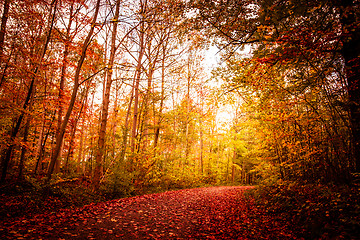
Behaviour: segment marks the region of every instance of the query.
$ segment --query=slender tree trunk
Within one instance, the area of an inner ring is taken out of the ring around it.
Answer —
[[[46,120],[45,111],[42,118],[42,124],[39,135],[39,138],[37,142],[36,153],[36,157],[38,160],[39,161],[41,157],[42,153],[42,146],[45,133],[45,126]],[[36,173],[38,163],[36,166],[34,170],[34,173]]]
[[[203,128],[203,120],[204,116],[203,105],[203,87],[201,86],[200,107],[200,114],[199,119],[200,137],[200,171],[202,175],[204,173],[203,164],[203,153],[204,149]]]
[[[144,101],[145,102],[144,107],[145,110],[144,115],[144,121],[145,129],[144,133],[145,139],[143,146],[143,149],[146,149],[148,145],[149,139],[149,127],[148,129],[149,124],[150,116],[149,117],[150,102],[153,92],[152,88],[153,83],[153,79],[156,65],[157,64],[160,52],[160,47],[162,43],[161,43],[156,46],[155,47],[156,52],[155,54],[152,50],[151,38],[147,40],[148,44],[148,48],[147,52],[149,64],[148,65],[149,71],[148,69],[147,80],[147,88],[146,95]],[[154,112],[153,110],[154,116],[155,119],[155,103],[151,106],[153,106]],[[152,37],[150,33],[148,38]]]
[[[151,97],[152,91],[152,83],[155,64],[156,63],[151,63],[149,69],[148,79],[147,92],[144,101],[144,124],[145,129],[144,130],[144,134],[145,140],[143,146],[143,147],[145,150],[148,144],[148,138],[149,132],[148,128],[149,122],[149,110],[150,106],[149,102]]]
[[[142,66],[142,60],[144,53],[145,49],[144,47],[145,25],[145,19],[146,7],[147,1],[145,0],[145,3],[141,3],[141,10],[140,15],[141,13],[139,37],[140,38],[139,45],[139,53],[138,57],[136,70],[135,75],[134,96],[134,105],[133,116],[131,140],[131,150],[132,154],[135,154],[136,141],[137,123],[138,119],[139,91],[139,87],[141,74]]]
[[[64,47],[63,57],[61,70],[59,87],[58,102],[58,115],[56,131],[56,136],[59,135],[63,117],[64,105],[64,100],[65,82],[67,67],[68,65],[67,60],[68,62],[69,49],[70,35],[71,27],[73,20],[73,3],[70,7],[70,14],[69,21],[67,26]],[[55,166],[55,170],[57,173],[60,169],[60,162],[56,160]],[[55,148],[51,151],[54,152]],[[60,153],[60,158],[61,156],[61,151]]]
[[[350,120],[352,132],[353,155],[355,166],[355,172],[360,174],[360,56],[360,33],[359,18],[355,1],[351,0],[341,0],[341,19],[344,35],[343,47],[341,52],[344,59],[348,85],[348,92],[350,115]]]
[[[38,168],[40,162],[41,162],[43,154],[44,154],[46,144],[48,137],[50,134],[51,128],[53,123],[55,119],[55,112],[54,112],[52,120],[49,126],[46,134],[44,135],[43,133],[45,126],[43,126],[43,127],[39,144],[40,144],[39,147],[37,157],[37,159],[34,171],[34,175],[36,175]],[[45,136],[44,141],[42,136]],[[41,142],[40,140],[41,138]],[[45,125],[45,122],[44,123]]]
[[[22,179],[23,175],[24,164],[25,160],[25,156],[27,151],[27,147],[26,146],[22,146],[21,149],[21,154],[20,158],[19,167],[18,177],[17,178],[19,182]],[[24,131],[23,141],[26,145],[28,136],[30,125],[30,121],[31,119],[29,115],[27,118],[27,119]]]
[[[167,47],[163,46],[162,60],[161,69],[161,93],[160,100],[159,117],[156,126],[155,130],[154,147],[155,148],[156,148],[158,143],[160,132],[160,126],[162,119],[162,114],[165,96],[165,91],[164,87],[165,83],[165,62],[166,48]]]
[[[80,132],[80,140],[78,153],[77,164],[77,172],[80,172],[80,168],[81,164],[83,161],[84,144],[84,139],[86,138],[86,134],[83,133],[87,133],[87,132],[84,127],[84,123],[82,123],[82,126]]]
[[[116,49],[116,45],[117,29],[119,13],[120,4],[120,0],[117,0],[115,13],[113,21],[113,27],[111,39],[111,45],[110,56],[108,64],[108,67],[106,75],[106,81],[104,91],[104,95],[102,105],[102,111],[100,125],[99,135],[98,142],[98,146],[96,154],[96,159],[94,177],[93,181],[94,187],[95,192],[99,189],[101,170],[102,166],[102,162],[105,151],[105,140],[106,130],[108,118],[108,113],[110,98],[110,93],[112,81],[112,74],[115,55]]]
[[[186,165],[188,163],[188,159],[190,152],[190,148],[189,129],[189,125],[191,120],[190,117],[190,106],[191,108],[190,101],[190,97],[191,79],[191,71],[190,60],[192,56],[191,51],[191,49],[188,57],[187,68],[187,85],[186,104],[186,133],[185,131],[186,137],[185,156],[185,160],[184,164]]]
[[[81,102],[81,106],[78,115],[75,120],[73,125],[70,137],[70,142],[68,152],[65,163],[65,171],[68,171],[68,164],[70,159],[72,158],[74,151],[75,137],[79,120],[83,111],[85,104],[86,104],[89,90],[89,88],[86,88],[85,92],[82,96]]]
[[[231,175],[232,183],[234,183],[235,179],[235,166],[233,162],[232,167],[232,174]]]
[[[4,45],[6,30],[6,26],[8,18],[8,14],[10,7],[10,0],[5,0],[3,7],[3,15],[1,20],[0,33],[0,62],[5,65],[0,76],[0,87],[1,87],[5,79],[6,69],[7,71],[8,65],[8,61],[5,62],[5,57],[4,57],[3,53]],[[11,57],[11,52],[10,55]]]
[[[74,125],[72,127],[70,136],[68,152],[67,153],[66,159],[64,165],[64,171],[65,173],[69,173],[69,162],[73,155],[74,150],[75,138],[76,131],[77,127],[78,119],[76,119]]]
[[[4,43],[6,30],[6,26],[8,18],[8,15],[10,7],[10,0],[6,0],[4,1],[3,10],[3,15],[1,20],[0,35],[0,59],[2,59]]]
[[[227,158],[226,173],[226,179],[224,180],[228,181],[229,179],[229,173],[230,159],[230,153],[227,153]]]
[[[37,66],[34,71],[30,83],[27,95],[23,104],[22,109],[23,110],[18,118],[14,127],[12,130],[10,137],[10,145],[7,149],[2,159],[2,174],[0,182],[4,182],[6,177],[8,165],[11,158],[12,151],[15,146],[14,142],[17,135],[20,129],[21,124],[26,112],[25,110],[29,107],[31,98],[35,87],[35,77],[39,69],[39,66]],[[40,65],[45,55],[51,35],[55,19],[57,3],[57,0],[53,0],[51,4],[51,10],[53,12],[50,16],[46,38],[38,61],[38,65]]]
[[[119,89],[121,88],[122,84],[122,82],[119,87],[118,82],[116,82],[115,100],[114,101],[114,113],[112,129],[112,143],[113,147],[112,152],[112,158],[115,160],[117,146],[116,141],[117,122],[118,112],[118,101]]]
[[[119,160],[120,162],[124,162],[125,158],[125,154],[126,152],[128,139],[129,125],[129,121],[131,109],[133,99],[134,91],[132,91],[129,102],[129,107],[128,105],[127,113],[125,119],[125,121],[123,129],[123,133],[122,146]],[[131,170],[131,167],[130,168]]]
[[[86,52],[91,40],[96,25],[96,21],[98,14],[101,0],[97,0],[94,16],[92,21],[90,30],[85,40],[84,41],[82,46],[80,58],[77,65],[74,78],[74,85],[69,105],[66,114],[64,118],[58,135],[56,136],[55,147],[50,163],[47,175],[47,182],[49,182],[53,173],[55,164],[60,154],[61,147],[66,128],[72,112],[76,99],[77,94],[80,84],[80,72],[86,56]]]
[[[203,125],[202,118],[203,118],[201,114],[199,121],[200,133],[200,160],[199,164],[200,166],[200,170],[201,174],[204,174],[203,161],[203,151],[204,147],[203,138]]]

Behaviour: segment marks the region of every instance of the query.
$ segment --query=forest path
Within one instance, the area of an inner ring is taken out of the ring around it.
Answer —
[[[279,237],[279,232],[288,232],[273,226],[269,227],[262,225],[268,221],[261,220],[261,232],[257,223],[259,215],[251,200],[244,197],[243,192],[253,187],[243,186],[236,187],[215,187],[181,190],[121,199],[95,204],[88,205],[75,210],[62,210],[55,213],[38,215],[31,219],[19,219],[8,225],[0,226],[0,236],[4,235],[6,239],[255,239],[273,239],[274,234]],[[288,237],[292,234],[282,236],[282,240]]]

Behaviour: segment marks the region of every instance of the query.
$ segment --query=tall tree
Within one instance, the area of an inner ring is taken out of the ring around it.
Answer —
[[[356,173],[360,174],[360,28],[359,7],[359,3],[354,0],[343,0],[334,2],[338,6],[340,14],[340,20],[342,29],[342,40],[343,44],[341,49],[341,53],[344,58],[346,75],[348,87],[350,117],[351,121],[353,146],[353,157],[355,161],[355,169]]]
[[[74,3],[73,1],[70,5],[69,9],[70,13],[68,23],[66,27],[66,31],[63,36],[64,46],[63,56],[60,76],[59,86],[58,101],[57,120],[56,135],[60,134],[60,130],[63,118],[64,104],[65,103],[64,99],[66,76],[68,69],[68,64],[69,50],[71,43],[71,28],[73,23],[74,17]],[[58,166],[58,170],[60,168],[60,164],[57,160],[56,165]]]
[[[94,176],[94,189],[97,190],[99,189],[101,170],[102,160],[104,155],[105,149],[105,144],[106,128],[108,119],[108,115],[110,98],[110,93],[112,81],[112,75],[116,49],[117,28],[119,20],[120,0],[117,0],[116,3],[114,16],[112,20],[112,27],[110,53],[109,60],[107,66],[106,77],[106,81],[104,91],[102,106],[99,135],[98,142],[98,146],[96,156],[96,162]]]
[[[139,102],[139,90],[140,82],[142,71],[142,60],[144,55],[145,47],[145,32],[147,27],[146,24],[146,20],[148,12],[147,11],[147,0],[140,0],[139,21],[140,21],[139,25],[140,28],[138,33],[139,35],[139,45],[137,63],[135,71],[134,82],[134,101],[133,118],[132,122],[131,141],[131,150],[132,154],[135,154],[136,146],[136,137],[138,128]]]
[[[3,6],[3,14],[1,19],[0,34],[0,56],[2,59],[4,43],[6,31],[6,26],[8,18],[9,11],[10,5],[10,0],[5,0]]]

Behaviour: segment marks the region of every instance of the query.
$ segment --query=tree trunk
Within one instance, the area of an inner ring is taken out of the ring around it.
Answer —
[[[140,15],[141,13],[139,37],[140,38],[139,45],[139,52],[135,74],[134,96],[134,105],[133,116],[131,145],[131,150],[132,154],[135,154],[136,142],[137,123],[138,117],[139,94],[139,88],[142,66],[142,60],[144,53],[145,48],[144,47],[145,25],[145,17],[147,1],[146,0],[144,1],[146,2],[141,4],[141,10]]]
[[[70,15],[69,20],[66,31],[64,48],[62,64],[61,70],[59,87],[58,102],[59,103],[58,110],[58,115],[56,131],[56,136],[59,135],[63,117],[64,106],[64,97],[66,72],[68,64],[67,64],[69,52],[69,47],[70,35],[71,27],[73,20],[73,3],[70,7]],[[60,170],[60,163],[57,158],[57,160],[55,164],[55,172],[61,171]],[[52,151],[53,152],[54,152],[56,147],[55,145]],[[60,154],[61,156],[61,151]]]
[[[129,121],[131,109],[133,99],[134,91],[132,91],[131,94],[129,102],[129,105],[127,110],[127,114],[126,114],[124,126],[122,130],[123,133],[122,146],[119,161],[122,162],[124,162],[125,158],[125,154],[126,152],[128,139],[129,125]]]
[[[38,166],[38,164],[42,156],[43,142],[45,130],[45,127],[46,119],[45,110],[42,119],[42,124],[39,135],[39,138],[37,142],[36,158],[37,160],[34,171],[34,174],[36,174]]]
[[[3,51],[5,36],[6,30],[6,26],[8,18],[8,14],[10,6],[10,0],[6,0],[4,1],[3,10],[3,15],[1,20],[0,35],[0,58],[2,62],[2,60]]]
[[[348,92],[350,116],[350,120],[352,131],[353,159],[354,157],[355,172],[360,174],[360,56],[360,34],[359,17],[357,13],[357,8],[353,0],[342,0],[340,8],[342,28],[344,37],[343,46],[341,52],[345,62],[345,67],[348,85]]]
[[[65,163],[65,171],[69,172],[68,171],[68,164],[70,159],[71,159],[74,152],[75,137],[77,129],[77,126],[82,113],[84,107],[87,101],[88,94],[89,90],[89,86],[87,89],[86,87],[85,93],[83,93],[81,101],[81,106],[78,115],[75,120],[73,125],[70,137],[70,142],[68,152]]]
[[[149,73],[147,77],[148,79],[148,83],[147,88],[146,95],[144,99],[144,112],[143,116],[144,122],[144,134],[145,140],[142,147],[144,150],[146,149],[148,145],[149,133],[148,124],[149,126],[149,118],[150,118],[148,114],[149,112],[150,105],[149,103],[152,92],[152,83],[154,70],[155,66],[155,62],[154,62],[150,64],[149,68]]]
[[[45,150],[45,146],[49,135],[50,135],[51,128],[53,123],[55,119],[55,111],[51,122],[49,126],[46,135],[45,133],[45,138],[43,141],[43,137],[44,133],[43,132],[45,128],[45,126],[44,127],[43,125],[41,136],[39,140],[39,146],[38,150],[37,159],[34,171],[34,175],[36,175],[40,161],[42,160],[42,156],[43,156]],[[45,119],[44,120],[44,125],[45,125]],[[45,118],[45,116],[43,117]]]
[[[235,166],[233,162],[232,167],[232,174],[231,175],[232,183],[234,183],[235,179]]]
[[[5,80],[5,74],[8,67],[8,61],[5,62],[5,58],[3,55],[4,44],[6,31],[6,26],[8,18],[8,14],[10,7],[10,0],[5,0],[3,7],[3,15],[1,20],[0,35],[0,62],[2,63],[1,66],[4,62],[6,64],[5,65],[1,74],[0,75],[0,88]],[[11,57],[11,52],[10,55]]]
[[[203,129],[202,114],[199,119],[200,135],[200,157],[199,162],[200,160],[199,166],[200,164],[200,170],[201,174],[204,174],[204,170],[203,163],[204,162],[203,157],[204,146],[203,137]]]
[[[21,154],[20,158],[19,167],[18,177],[17,178],[19,182],[22,179],[23,175],[23,171],[25,159],[26,151],[27,153],[27,148],[26,146],[22,146],[21,149]],[[27,141],[30,125],[30,121],[31,119],[29,115],[27,118],[27,119],[24,131],[23,141],[25,145],[27,142]]]
[[[80,132],[80,140],[78,153],[77,164],[77,172],[79,172],[81,171],[80,167],[83,161],[84,145],[84,138],[85,140],[87,136],[88,135],[83,133],[87,133],[87,130],[85,130],[84,123],[82,123],[82,126]]]
[[[164,104],[165,96],[165,67],[166,49],[166,45],[164,42],[162,48],[163,52],[162,50],[161,76],[161,90],[160,103],[159,114],[159,118],[156,125],[155,132],[154,144],[154,148],[156,148],[158,143],[160,132],[160,125],[162,121],[162,113]]]
[[[96,154],[96,160],[94,176],[93,182],[94,186],[93,185],[95,192],[99,189],[102,161],[104,155],[105,149],[105,139],[108,116],[108,113],[110,97],[110,93],[112,81],[112,74],[115,55],[116,49],[116,43],[115,45],[117,34],[117,29],[119,13],[120,4],[120,0],[117,0],[115,13],[113,21],[113,29],[111,39],[111,45],[110,56],[106,76],[106,81],[104,91],[104,96],[102,104],[102,113],[101,117],[99,135],[98,142],[98,146]]]

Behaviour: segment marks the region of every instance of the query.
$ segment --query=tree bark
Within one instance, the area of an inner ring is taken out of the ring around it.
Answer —
[[[36,175],[40,161],[42,160],[42,156],[43,156],[45,150],[45,146],[52,127],[52,125],[55,119],[55,111],[52,118],[52,119],[49,126],[46,134],[44,135],[45,125],[45,115],[44,118],[44,124],[42,128],[40,137],[39,142],[38,150],[37,159],[34,171],[34,175]],[[45,136],[45,138],[43,137]],[[44,141],[43,139],[44,138]]]
[[[8,18],[8,14],[10,7],[10,0],[5,0],[3,7],[3,15],[1,20],[0,33],[0,61],[3,65],[4,62],[5,64],[5,65],[1,74],[0,75],[0,88],[5,80],[5,74],[8,67],[8,61],[5,63],[5,59],[3,55],[4,43],[5,42],[6,26]],[[11,52],[10,55],[11,57]]]
[[[4,43],[6,30],[6,26],[8,18],[8,14],[10,7],[10,0],[5,0],[3,7],[3,15],[1,20],[0,35],[0,59],[2,59]]]
[[[104,96],[102,104],[102,113],[101,117],[99,134],[98,141],[98,146],[96,154],[96,160],[94,176],[93,182],[94,186],[93,185],[95,192],[99,189],[102,161],[104,155],[105,149],[105,139],[108,116],[108,112],[110,99],[110,93],[112,81],[112,77],[113,67],[115,57],[116,49],[116,45],[117,29],[119,14],[120,4],[120,0],[117,0],[116,5],[115,13],[113,21],[113,27],[111,39],[111,47],[110,54],[106,76],[106,81],[104,91]]]
[[[66,34],[65,39],[63,56],[62,63],[60,78],[59,86],[58,103],[58,114],[56,132],[56,136],[59,135],[62,121],[63,117],[64,106],[64,100],[65,82],[67,67],[68,65],[67,60],[68,62],[69,49],[70,35],[71,27],[73,20],[73,2],[70,8],[70,15],[68,24],[66,30]],[[58,160],[55,164],[55,170],[56,172],[60,170],[60,163]],[[53,152],[56,150],[54,149],[51,151]]]
[[[166,48],[165,44],[163,44],[162,49],[162,53],[161,76],[161,92],[160,103],[159,114],[159,118],[157,122],[157,125],[155,129],[154,146],[155,149],[157,146],[160,134],[160,126],[162,119],[162,114],[165,97],[165,64],[166,52]]]
[[[64,167],[66,172],[70,172],[68,170],[68,164],[70,159],[72,159],[74,151],[75,139],[78,123],[83,111],[85,104],[86,104],[89,90],[89,86],[85,91],[82,96],[81,102],[81,106],[77,116],[73,124],[70,137],[70,142],[68,151],[65,163],[65,167]]]
[[[19,167],[18,177],[17,178],[19,182],[23,177],[23,171],[24,167],[25,157],[27,151],[27,147],[26,146],[22,146],[21,149],[21,154],[20,158]],[[25,145],[27,142],[30,125],[30,121],[31,119],[29,115],[27,118],[27,119],[24,131],[23,141]]]
[[[141,21],[140,25],[139,38],[140,38],[139,45],[139,52],[135,74],[134,96],[134,105],[133,116],[131,140],[131,150],[132,154],[135,154],[136,142],[137,123],[138,117],[139,94],[139,88],[141,73],[142,64],[142,60],[144,53],[145,49],[144,47],[145,25],[145,17],[147,1],[145,0],[145,2],[141,4],[140,21]]]
[[[360,34],[359,17],[357,13],[357,9],[353,0],[342,0],[340,3],[340,8],[343,37],[343,45],[341,52],[345,62],[345,68],[348,86],[348,94],[350,118],[350,122],[352,131],[352,140],[353,154],[355,169],[354,169],[356,173],[360,173]]]

